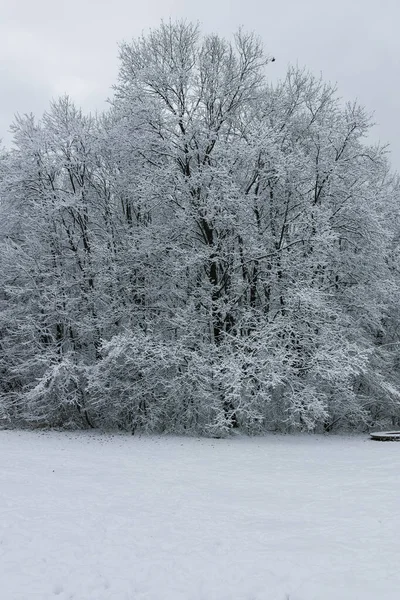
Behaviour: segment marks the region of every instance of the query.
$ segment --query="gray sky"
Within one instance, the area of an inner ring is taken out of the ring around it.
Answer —
[[[391,144],[393,166],[400,171],[400,31],[400,0],[117,0],[116,0],[0,0],[0,136],[7,145],[11,138],[7,131],[15,113],[33,112],[37,116],[41,115],[52,98],[67,92],[85,111],[102,109],[118,71],[118,41],[127,41],[149,28],[157,26],[161,19],[185,18],[200,22],[204,32],[217,32],[228,36],[241,25],[256,32],[263,39],[267,52],[277,58],[269,67],[272,79],[283,76],[289,63],[303,65],[317,75],[322,72],[324,79],[337,83],[340,95],[346,100],[358,99],[369,111],[374,112],[377,125],[374,138]]]

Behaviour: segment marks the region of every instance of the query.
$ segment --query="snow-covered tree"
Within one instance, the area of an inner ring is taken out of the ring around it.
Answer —
[[[30,117],[18,119],[14,129],[16,148],[1,160],[1,210],[8,216],[1,232],[1,271],[4,283],[0,322],[1,405],[9,417],[63,424],[211,433],[220,435],[236,427],[251,432],[273,429],[331,430],[336,427],[365,427],[374,422],[395,424],[399,416],[396,295],[399,285],[397,265],[398,182],[389,169],[385,149],[366,143],[371,121],[358,104],[342,105],[334,88],[302,70],[290,68],[284,81],[273,87],[267,81],[269,60],[256,36],[239,31],[231,43],[215,35],[202,37],[197,27],[187,23],[169,23],[120,48],[121,69],[109,111],[97,118],[86,117],[65,97],[54,103],[38,124]]]

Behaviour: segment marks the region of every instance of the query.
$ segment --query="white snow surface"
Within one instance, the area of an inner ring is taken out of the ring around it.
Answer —
[[[268,436],[261,438],[204,439],[169,437],[139,437],[82,433],[0,431],[0,600],[376,600],[398,600],[400,596],[400,444],[373,442],[365,436]]]

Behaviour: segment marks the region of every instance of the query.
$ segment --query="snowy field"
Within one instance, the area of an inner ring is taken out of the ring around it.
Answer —
[[[399,600],[400,596],[400,443],[370,442],[367,437],[269,436],[264,438],[219,440],[153,437],[110,436],[87,433],[28,432],[0,431],[0,599],[5,600]]]

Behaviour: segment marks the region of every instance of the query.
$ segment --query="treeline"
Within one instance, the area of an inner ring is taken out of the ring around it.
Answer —
[[[3,423],[183,432],[221,435],[235,427],[248,432],[300,429],[314,431],[400,425],[398,269],[399,185],[388,164],[385,149],[367,144],[371,121],[358,104],[343,105],[331,86],[301,70],[290,68],[282,84],[268,84],[268,58],[257,38],[239,31],[232,43],[214,35],[202,37],[195,25],[166,24],[120,49],[120,73],[108,111],[96,117],[83,115],[66,96],[54,102],[38,123],[32,116],[19,117],[13,125],[14,147],[0,155],[0,417]]]

